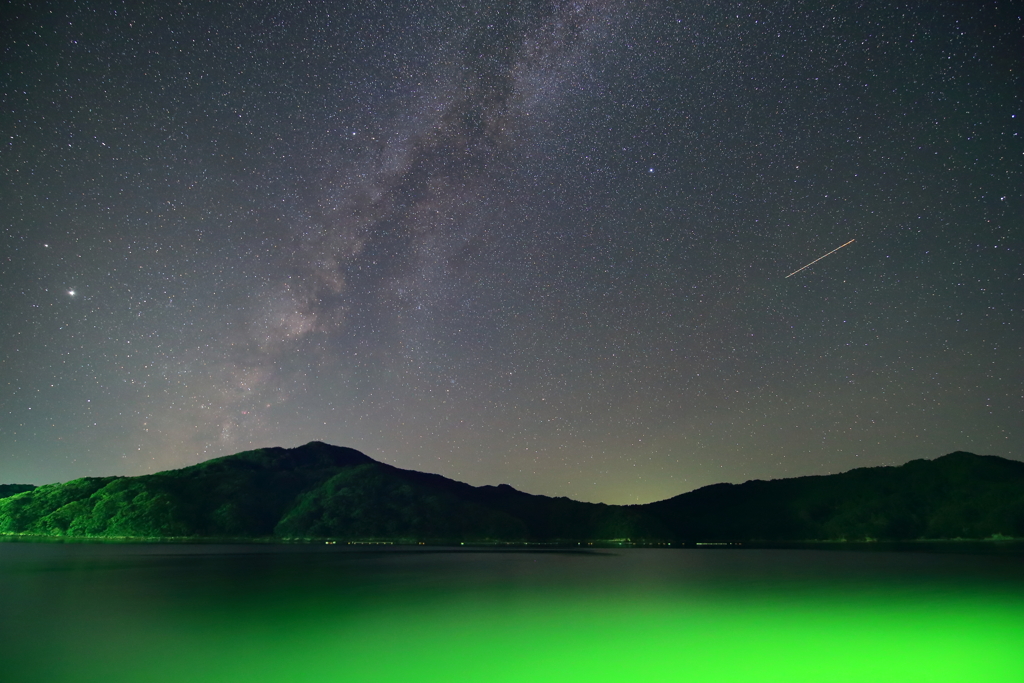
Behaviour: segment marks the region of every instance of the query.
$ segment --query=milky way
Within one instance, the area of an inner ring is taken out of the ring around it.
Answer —
[[[939,3],[903,8],[652,2],[396,3],[189,3],[157,6],[56,2],[17,4],[4,22],[0,427],[0,482],[41,483],[90,475],[148,473],[254,447],[323,441],[360,448],[377,459],[478,484],[507,482],[526,491],[618,503],[651,501],[715,482],[827,473],[965,450],[1024,458],[1023,172],[1024,22],[1011,4]],[[850,239],[850,247],[787,278],[795,269]]]

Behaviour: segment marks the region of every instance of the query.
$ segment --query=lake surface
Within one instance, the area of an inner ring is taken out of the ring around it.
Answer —
[[[38,544],[0,542],[0,679],[10,683],[344,681],[559,681],[926,682],[1024,681],[1024,556],[799,550],[647,549],[539,552],[330,546]]]

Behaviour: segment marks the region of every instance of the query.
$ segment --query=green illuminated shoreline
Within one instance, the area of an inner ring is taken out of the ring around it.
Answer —
[[[204,537],[88,537],[48,536],[25,534],[0,534],[0,543],[99,544],[243,545],[266,546],[331,546],[339,549],[350,548],[390,547],[395,550],[412,551],[421,548],[471,551],[482,549],[513,551],[553,551],[627,548],[677,550],[813,550],[867,552],[910,552],[1024,555],[1024,539],[1009,538],[969,539],[925,539],[898,541],[841,541],[829,540],[782,542],[760,541],[734,542],[693,542],[687,543],[655,541],[651,542],[613,539],[584,542],[568,541],[529,542],[487,541],[464,542],[447,540],[425,542],[406,539],[366,539],[362,540],[319,538],[292,539],[231,537],[216,538]]]

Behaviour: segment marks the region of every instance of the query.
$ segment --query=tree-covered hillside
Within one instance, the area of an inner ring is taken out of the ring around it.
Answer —
[[[0,499],[0,534],[109,538],[209,538],[383,540],[409,542],[638,540],[676,542],[720,541],[889,540],[1010,537],[1024,538],[1024,463],[958,452],[930,461],[916,460],[899,467],[866,468],[835,475],[714,485],[648,505],[616,506],[531,495],[505,485],[475,487],[436,475],[394,468],[351,449],[315,442],[293,449],[267,448],[219,458],[185,468],[137,477],[89,478],[37,487]]]
[[[994,536],[1024,537],[1024,463],[1001,458],[955,452],[932,461],[915,460],[898,467],[862,468],[839,474],[708,486],[667,500],[643,506],[645,511],[666,522],[673,537],[681,539],[747,540],[751,539],[782,540],[829,539],[833,540],[986,538]]]
[[[628,522],[638,516],[624,508],[527,495],[507,487],[475,487],[434,475],[399,469],[375,461],[358,451],[315,442],[293,449],[269,448],[223,457],[178,470],[135,477],[85,478],[65,483],[42,486],[26,494],[0,500],[0,533],[82,537],[198,537],[379,539],[435,542],[477,540],[545,540],[580,537],[629,537],[637,531]]]

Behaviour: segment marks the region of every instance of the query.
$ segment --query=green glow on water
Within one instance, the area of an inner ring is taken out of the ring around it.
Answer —
[[[1024,594],[1022,583],[949,573],[917,583],[905,572],[848,573],[836,579],[789,574],[778,558],[769,577],[741,563],[758,561],[751,551],[720,560],[734,564],[676,571],[666,563],[685,556],[655,555],[658,571],[643,568],[643,557],[534,558],[539,570],[525,557],[487,558],[485,565],[467,568],[448,558],[419,572],[415,561],[354,573],[331,567],[282,586],[281,579],[295,578],[295,568],[232,584],[176,568],[173,582],[115,568],[65,570],[64,576],[20,573],[23,586],[66,591],[44,620],[27,619],[21,630],[5,628],[3,648],[17,643],[19,651],[0,654],[19,674],[13,681],[212,681],[658,681],[915,682],[1024,680]],[[580,577],[581,568],[599,565],[599,579]],[[633,563],[629,571],[617,572],[616,561]],[[834,553],[821,572],[843,559]]]

